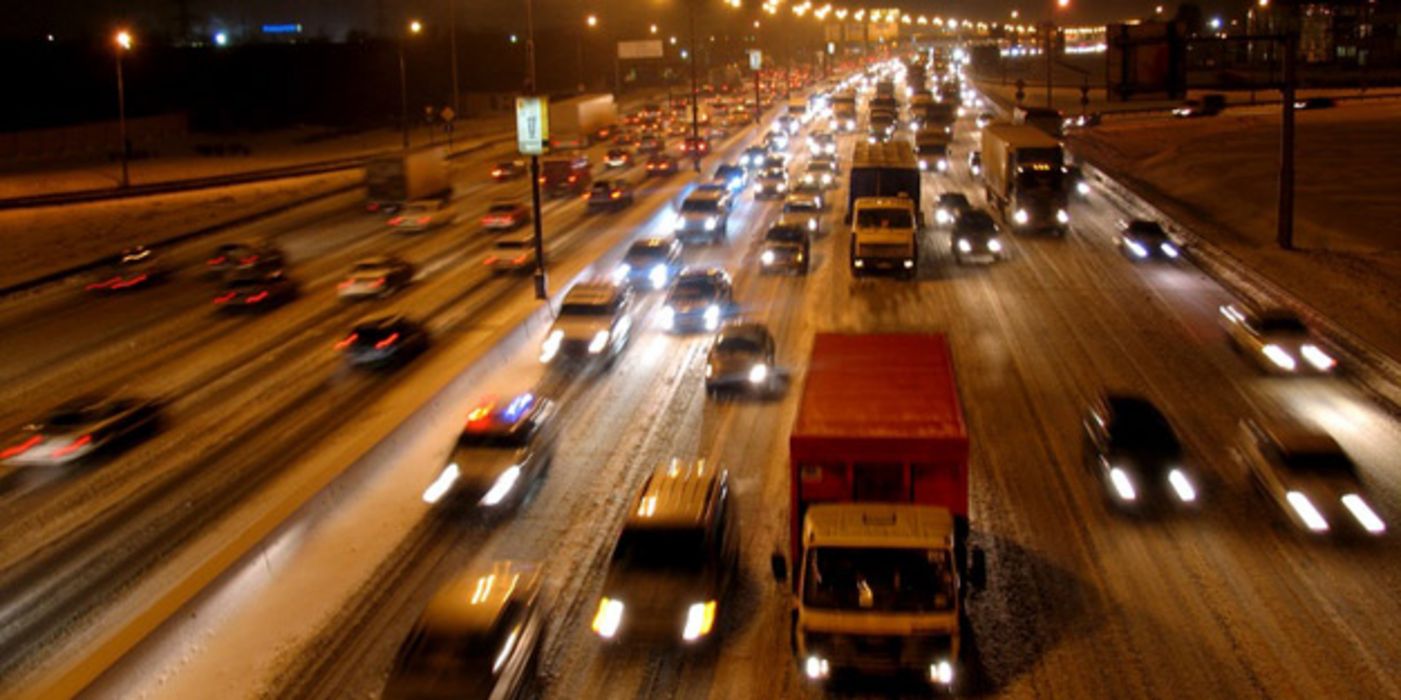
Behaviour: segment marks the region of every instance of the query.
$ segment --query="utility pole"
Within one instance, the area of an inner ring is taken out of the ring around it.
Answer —
[[[696,6],[701,0],[689,0],[688,5],[689,10],[690,52],[689,56],[691,84],[691,143],[693,166],[696,173],[701,172],[701,160],[698,115],[698,47],[696,39]]]
[[[449,30],[451,63],[450,70],[452,86],[452,108],[455,115],[461,115],[459,75],[459,61],[457,47],[457,24],[455,18],[455,6],[459,0],[447,0],[449,11]]]
[[[531,154],[530,171],[532,202],[532,217],[535,258],[535,268],[533,274],[535,295],[538,300],[548,299],[544,249],[543,244],[542,210],[540,186],[540,163],[538,154]],[[533,15],[533,0],[526,0],[527,35],[526,40],[527,69],[526,94],[533,97],[537,91]]]
[[[1295,145],[1295,126],[1294,111],[1298,34],[1287,30],[1283,42],[1284,55],[1283,60],[1284,81],[1281,90],[1282,98],[1281,145],[1277,223],[1277,243],[1283,250],[1293,250],[1294,197],[1295,173],[1294,165]]]
[[[121,174],[120,186],[124,188],[130,186],[129,171],[129,163],[130,149],[126,117],[124,75],[123,70],[123,54],[129,50],[132,43],[130,34],[126,31],[122,31],[117,34],[116,41],[116,76],[118,97]]]

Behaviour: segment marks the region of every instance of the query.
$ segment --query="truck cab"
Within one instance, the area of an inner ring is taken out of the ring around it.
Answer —
[[[850,253],[850,265],[854,276],[874,272],[896,273],[911,279],[916,275],[919,255],[917,219],[913,201],[902,197],[869,197],[856,200],[852,223],[852,239]]]

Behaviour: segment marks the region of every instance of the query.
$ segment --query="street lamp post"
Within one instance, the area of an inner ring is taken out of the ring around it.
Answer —
[[[1064,9],[1069,8],[1070,0],[1056,0],[1049,20],[1043,25],[1046,62],[1046,71],[1047,107],[1054,110],[1053,85],[1053,73],[1056,26],[1054,12],[1055,8]]]
[[[132,36],[129,31],[121,30],[115,35],[116,53],[116,75],[118,99],[121,177],[120,186],[124,188],[129,187],[129,154],[130,150],[126,119],[124,78],[123,69],[123,55],[132,48]]]
[[[540,164],[538,155],[532,153],[530,161],[530,178],[531,182],[533,241],[535,254],[535,264],[533,275],[535,296],[539,301],[548,299],[544,249],[543,244],[542,208],[540,186]],[[533,0],[525,0],[525,10],[527,26],[526,48],[527,68],[525,91],[527,95],[535,95],[537,90],[536,75],[536,63],[533,18]]]
[[[698,100],[698,64],[696,33],[696,5],[702,0],[689,0],[688,4],[690,43],[689,61],[690,65],[691,91],[691,145],[693,165],[695,172],[699,173],[701,169],[701,155],[699,147]]]
[[[585,19],[585,30],[580,32],[578,36],[578,66],[579,70],[578,85],[578,90],[581,94],[587,90],[585,59],[585,41],[588,31],[594,29],[598,26],[598,19],[596,15],[590,14]]]
[[[410,145],[407,91],[405,45],[408,37],[421,33],[423,27],[421,22],[417,20],[409,21],[407,35],[401,36],[398,46],[398,58],[401,93],[401,114],[402,148],[406,151]]]
[[[455,19],[455,7],[458,0],[447,0],[449,11],[449,31],[451,64],[450,71],[452,86],[452,109],[455,115],[460,115],[461,111],[457,43],[457,25]]]

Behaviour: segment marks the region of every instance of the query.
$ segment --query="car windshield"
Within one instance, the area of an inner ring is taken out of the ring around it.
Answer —
[[[693,572],[702,569],[706,561],[703,529],[692,527],[671,528],[628,528],[623,531],[613,555],[613,563],[623,569],[636,570]]]
[[[392,336],[400,334],[401,329],[396,326],[380,327],[382,326],[368,326],[366,327],[357,327],[354,331],[356,338],[356,342],[361,345],[377,343]]]
[[[743,172],[736,166],[725,165],[727,166],[720,166],[716,171],[716,176],[720,178],[727,178],[736,176],[741,174]]]
[[[799,243],[803,242],[805,235],[804,230],[797,226],[775,226],[769,229],[765,237],[765,241],[784,243]]]
[[[658,246],[642,246],[631,248],[627,253],[624,259],[627,263],[634,265],[648,264],[662,261],[666,256],[667,252],[665,248]]]
[[[804,603],[812,608],[901,612],[935,612],[952,611],[955,603],[953,570],[948,550],[941,549],[820,547],[808,552],[804,589]]]
[[[995,232],[995,224],[989,216],[980,212],[964,214],[958,221],[956,225],[957,232],[961,234],[990,234]]]
[[[1179,444],[1170,425],[1158,411],[1149,405],[1136,401],[1111,403],[1113,417],[1110,429],[1111,440],[1114,448],[1121,449],[1176,453],[1179,449]]]
[[[811,200],[795,200],[784,203],[784,212],[797,213],[810,213],[819,209],[816,202]]]
[[[364,262],[356,264],[352,270],[352,275],[380,275],[385,273],[388,267],[385,263],[375,262]]]
[[[519,448],[528,446],[531,431],[527,429],[527,423],[511,423],[500,420],[494,415],[491,420],[478,424],[469,424],[459,436],[458,444],[463,447],[474,448],[478,447],[497,448]]]
[[[1133,234],[1148,237],[1162,237],[1164,233],[1158,224],[1150,222],[1134,222],[1129,225],[1128,231]]]
[[[1060,170],[1046,169],[1024,168],[1017,173],[1017,179],[1018,187],[1025,189],[1058,189],[1061,184]]]
[[[1351,461],[1345,454],[1338,450],[1326,449],[1314,449],[1312,450],[1297,450],[1284,453],[1284,462],[1292,471],[1320,474],[1350,475],[1354,473],[1354,467]]]
[[[499,203],[491,205],[488,212],[495,213],[513,213],[517,207],[515,204],[507,203]]]
[[[786,176],[784,170],[777,168],[772,168],[765,171],[762,177],[765,179],[773,179],[780,180],[785,179]]]
[[[498,241],[494,244],[494,248],[512,251],[532,247],[531,242],[523,240],[508,239]]]
[[[671,292],[670,297],[677,299],[696,299],[713,297],[716,293],[716,284],[708,277],[691,277],[678,279]]]
[[[719,210],[718,200],[710,198],[698,199],[693,199],[687,198],[682,204],[681,210],[685,212],[713,213]]]
[[[1282,315],[1271,315],[1260,318],[1257,323],[1258,328],[1264,332],[1287,333],[1306,333],[1306,327],[1297,317]]]
[[[914,225],[910,210],[902,208],[867,208],[857,211],[857,225],[863,228],[910,228]]]
[[[969,203],[965,196],[960,194],[945,194],[940,196],[939,201],[939,206],[954,209],[968,209]]]
[[[54,427],[70,427],[82,425],[102,418],[107,411],[100,406],[77,408],[70,407],[57,409],[46,417],[41,423]]]
[[[386,697],[425,697],[450,694],[454,697],[489,697],[496,683],[492,668],[493,661],[499,652],[498,644],[486,634],[477,633],[464,635],[454,632],[425,630],[420,628],[413,635],[400,653],[385,692]]]
[[[718,340],[715,348],[717,353],[728,354],[755,354],[761,352],[762,348],[760,343],[754,335],[748,333],[724,334]]]

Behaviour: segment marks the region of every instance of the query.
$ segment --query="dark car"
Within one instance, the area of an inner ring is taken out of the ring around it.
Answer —
[[[722,164],[716,168],[712,181],[723,186],[732,193],[740,191],[744,188],[748,181],[748,173],[743,166],[732,164]]]
[[[1336,100],[1328,97],[1313,97],[1294,101],[1294,110],[1316,110],[1332,108],[1336,106]]]
[[[613,148],[608,150],[604,158],[605,167],[609,169],[616,169],[630,167],[634,162],[634,158],[631,150],[624,148]]]
[[[15,466],[52,466],[70,463],[112,450],[138,437],[144,437],[154,430],[160,420],[162,404],[155,400],[129,397],[117,398],[86,396],[68,402],[54,409],[35,422],[25,426],[0,444],[0,462]]]
[[[688,137],[684,139],[682,146],[682,153],[688,156],[704,156],[709,154],[710,150],[710,145],[708,139],[704,137]]]
[[[668,176],[676,173],[678,168],[678,162],[675,156],[664,153],[655,153],[648,158],[645,166],[646,172],[648,177],[661,176]]]
[[[557,431],[554,402],[531,393],[522,393],[503,405],[487,402],[472,409],[444,468],[423,492],[422,499],[428,504],[442,504],[450,508],[465,507],[493,514],[518,506],[532,485],[544,475],[553,456]]]
[[[717,335],[708,355],[705,373],[706,394],[713,395],[721,391],[734,391],[768,393],[773,387],[777,378],[775,367],[775,341],[767,327],[759,323],[733,323],[725,325]]]
[[[1086,466],[1100,481],[1107,494],[1119,508],[1132,508],[1151,501],[1180,505],[1192,505],[1199,499],[1198,482],[1183,462],[1183,450],[1171,424],[1152,402],[1140,396],[1118,393],[1107,393],[1097,398],[1087,409],[1083,423],[1085,440],[1084,459]]]
[[[642,136],[638,143],[637,150],[638,153],[651,155],[665,151],[665,140],[663,137],[649,134]]]
[[[1131,260],[1140,261],[1151,259],[1176,260],[1180,255],[1180,249],[1157,222],[1149,220],[1132,220],[1121,225],[1117,242],[1123,254]]]
[[[631,183],[621,178],[611,178],[607,179],[595,180],[591,188],[587,203],[587,211],[592,212],[605,210],[616,211],[634,203],[634,193]]]
[[[242,242],[230,242],[219,245],[205,263],[205,272],[208,277],[222,278],[236,270],[254,268],[267,273],[277,272],[285,268],[285,257],[280,249],[266,244]]]
[[[500,182],[519,177],[525,174],[525,161],[521,160],[513,160],[500,162],[493,166],[490,174],[493,180]]]
[[[96,280],[86,285],[86,290],[99,293],[110,293],[142,288],[164,281],[168,271],[158,255],[150,248],[142,246],[125,249],[99,274]]]
[[[768,154],[768,150],[760,146],[751,146],[743,151],[739,158],[739,164],[749,170],[758,170],[762,168],[764,161]]]
[[[690,462],[675,459],[654,469],[628,508],[626,520],[615,545],[591,627],[594,634],[604,642],[633,642],[691,647],[709,639],[727,603],[738,572],[739,540],[726,470],[701,460]]]
[[[975,210],[962,213],[955,221],[951,237],[952,252],[957,263],[964,264],[968,262],[993,262],[1003,259],[1005,252],[998,226],[991,216],[984,212]]]
[[[784,269],[806,275],[811,269],[811,232],[808,226],[810,220],[805,217],[784,215],[767,230],[760,245],[759,259],[762,271],[767,273]]]
[[[696,331],[714,331],[718,329],[722,320],[731,315],[733,308],[733,286],[730,276],[721,268],[684,269],[672,284],[661,312],[661,322],[664,329],[675,332]]]
[[[339,299],[349,299],[382,298],[396,293],[411,283],[416,273],[415,267],[410,263],[395,256],[387,255],[363,259],[354,264],[347,278],[336,285]]]
[[[938,224],[947,226],[953,224],[961,215],[972,210],[971,204],[964,194],[956,192],[944,192],[939,195],[936,205],[936,220]]]
[[[213,304],[217,309],[227,312],[259,312],[275,308],[295,299],[299,293],[299,288],[295,281],[284,275],[235,274],[226,280],[224,287],[219,294],[214,297]]]
[[[433,594],[400,648],[383,693],[384,700],[440,700],[464,698],[499,700],[529,696],[535,686],[548,617],[539,565],[498,560],[483,568],[466,569],[456,574]]]
[[[368,320],[356,325],[350,334],[336,344],[336,348],[344,353],[348,363],[354,366],[362,366],[375,368],[399,365],[410,360],[426,350],[429,343],[428,333],[422,326],[402,315],[393,315]]]
[[[663,290],[681,268],[682,245],[674,238],[658,237],[650,237],[633,242],[613,274],[616,280],[627,282],[638,290]]]

